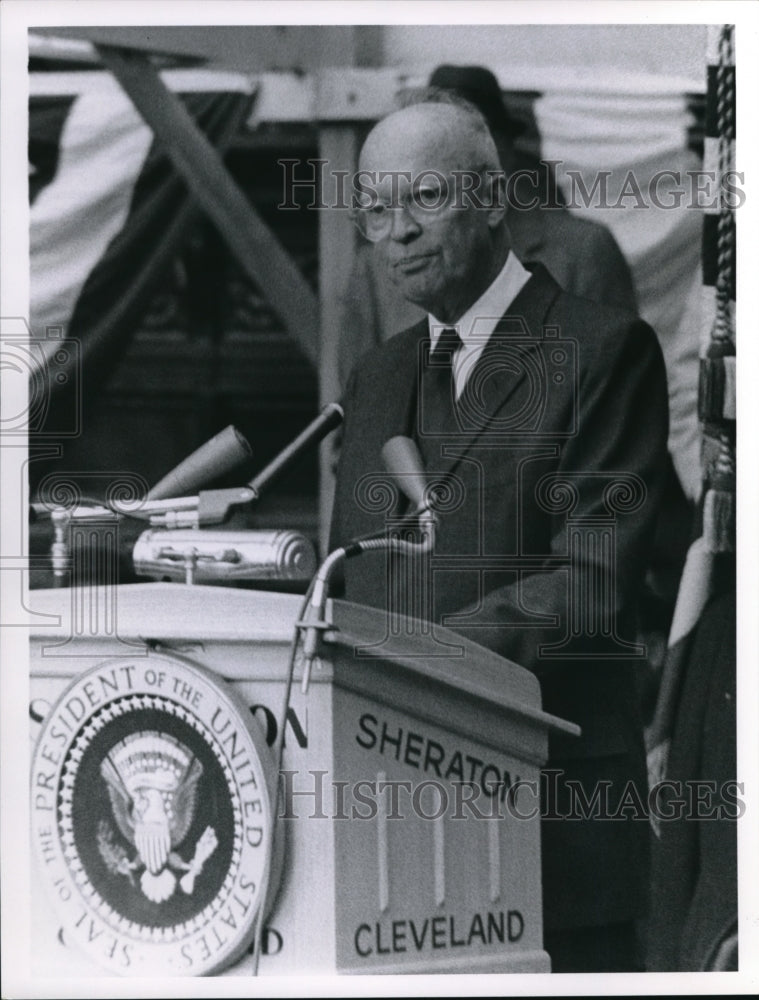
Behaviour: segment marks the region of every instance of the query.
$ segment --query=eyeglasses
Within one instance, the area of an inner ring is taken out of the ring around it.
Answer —
[[[451,179],[433,170],[425,172],[418,182],[411,185],[407,193],[392,203],[382,200],[376,190],[360,190],[355,193],[355,204],[351,211],[351,217],[364,237],[372,242],[379,242],[391,234],[395,212],[405,212],[417,225],[424,226],[440,218],[453,209],[468,207],[467,195],[472,195],[483,178],[483,168],[472,171],[456,171]],[[462,177],[476,175],[476,186],[462,184]]]

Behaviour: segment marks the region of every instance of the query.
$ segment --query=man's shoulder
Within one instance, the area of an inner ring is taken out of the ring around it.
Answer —
[[[576,293],[560,289],[552,303],[551,311],[563,315],[567,322],[588,324],[588,334],[592,337],[594,329],[625,326],[640,323],[646,325],[635,312],[621,305],[598,301]]]
[[[612,232],[604,224],[573,214],[567,208],[555,209],[537,209],[522,214],[525,218],[517,218],[514,233],[518,238],[515,242],[516,247],[544,263],[563,288],[598,301],[612,302],[629,308],[636,308],[636,298],[632,276],[624,255]]]
[[[531,262],[526,265],[531,272],[531,278],[515,301],[512,317],[522,310],[524,316],[532,313],[529,334],[532,338],[556,337],[570,340],[584,346],[583,356],[589,364],[602,368],[612,356],[628,350],[629,344],[638,345],[643,355],[649,350],[660,351],[658,337],[652,328],[633,311],[622,306],[598,301],[564,290],[541,262]],[[545,307],[535,311],[532,306],[541,299]]]
[[[411,323],[391,336],[383,345],[379,345],[379,349],[388,348],[391,353],[403,353],[411,350],[415,351],[418,344],[428,336],[429,330],[428,319],[425,314],[421,319]]]
[[[659,339],[653,328],[634,312],[611,304],[598,302],[561,290],[553,301],[544,321],[544,328],[555,328],[558,338],[571,340],[578,345],[583,369],[592,369],[602,378],[620,365],[634,367],[651,363],[663,367],[663,358]]]
[[[615,328],[643,322],[635,312],[625,306],[596,300],[563,288],[547,266],[540,260],[521,262],[532,274],[513,306],[529,303],[532,299],[544,299],[547,305],[543,323],[555,325],[559,319],[564,325],[581,328],[578,332],[594,337],[599,329]]]
[[[602,336],[619,335],[622,331],[633,329],[653,332],[648,324],[635,312],[623,306],[606,302],[601,302],[561,289],[552,303],[547,322],[557,323],[573,330],[574,335],[592,340]]]
[[[353,370],[352,379],[363,383],[380,381],[397,373],[401,368],[409,365],[417,355],[420,343],[428,335],[427,317],[400,331],[381,343],[374,345],[361,355]]]

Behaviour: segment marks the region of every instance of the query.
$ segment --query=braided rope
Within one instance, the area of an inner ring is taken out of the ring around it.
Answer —
[[[719,142],[719,164],[720,182],[732,168],[732,145],[735,135],[734,104],[735,100],[733,66],[733,25],[723,25],[719,39],[719,59],[716,82],[717,92],[717,123]],[[733,236],[734,232],[732,210],[726,202],[724,190],[720,183],[721,192],[717,239],[716,315],[712,335],[713,340],[733,340],[730,315],[731,283],[734,255]]]

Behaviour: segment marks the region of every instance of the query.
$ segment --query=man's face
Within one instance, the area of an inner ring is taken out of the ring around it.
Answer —
[[[375,251],[404,296],[444,321],[453,322],[479,297],[491,281],[495,226],[500,217],[497,212],[475,207],[469,199],[463,199],[464,207],[449,206],[434,212],[422,212],[413,217],[407,206],[408,201],[433,203],[436,180],[433,171],[445,177],[450,185],[463,183],[452,173],[480,168],[470,142],[457,142],[453,130],[439,127],[438,106],[425,120],[422,104],[399,112],[382,122],[368,138],[361,155],[360,169],[370,172],[371,183],[379,201],[386,205],[405,205],[390,212],[389,231],[375,246]]]

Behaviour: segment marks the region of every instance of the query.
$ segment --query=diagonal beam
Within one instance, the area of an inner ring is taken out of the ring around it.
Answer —
[[[176,95],[167,88],[145,54],[102,45],[97,48],[104,63],[124,89],[202,208],[216,226],[245,273],[261,290],[291,335],[315,364],[318,358],[319,328],[319,302],[291,258],[234,182],[217,151],[197,126]]]

